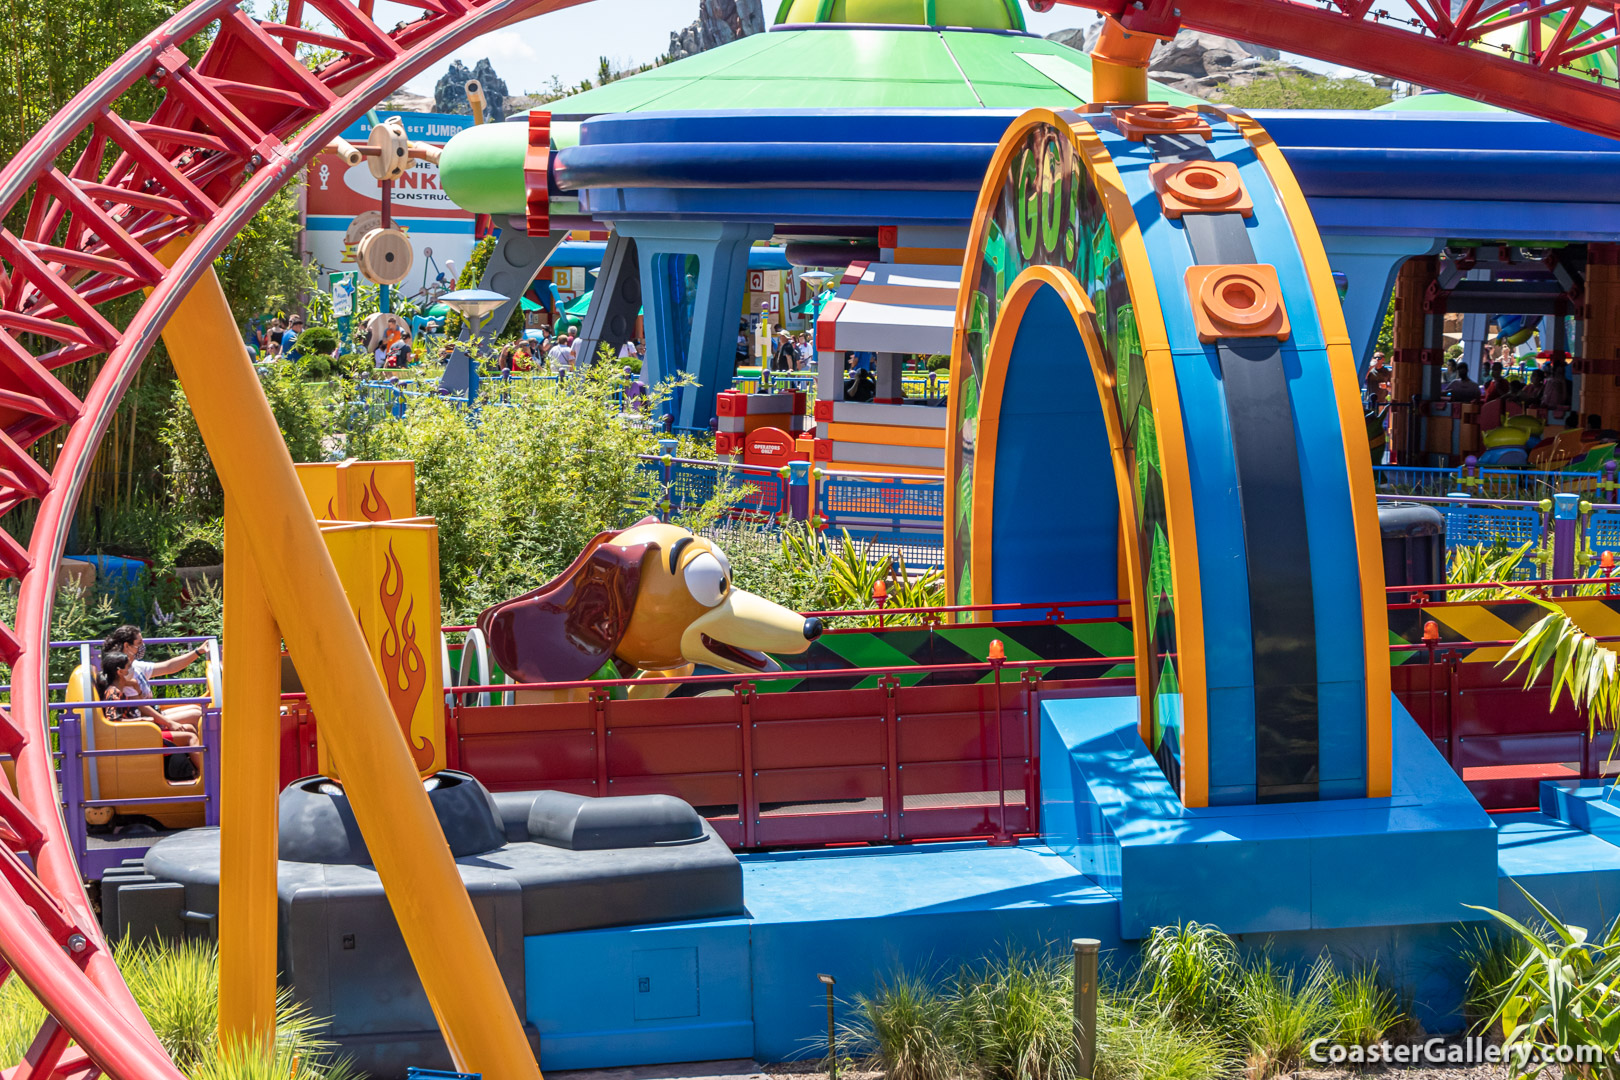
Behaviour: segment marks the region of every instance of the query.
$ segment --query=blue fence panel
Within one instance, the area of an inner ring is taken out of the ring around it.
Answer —
[[[750,468],[723,463],[686,460],[675,460],[670,463],[667,496],[672,512],[702,505],[713,497],[726,479],[744,489],[744,495],[727,517],[740,520],[773,520],[789,511],[786,482],[775,470]],[[664,495],[664,465],[657,459],[644,459],[641,467],[647,486],[644,490]]]
[[[1603,478],[1601,474],[1593,472],[1560,472],[1502,469],[1480,469],[1478,479],[1465,489],[1477,497],[1515,499],[1540,499],[1555,493],[1578,493],[1590,495],[1596,492]]]
[[[1376,490],[1383,494],[1419,495],[1432,497],[1443,496],[1457,489],[1457,470],[1453,469],[1395,466],[1374,466]]]
[[[1589,516],[1588,529],[1588,538],[1592,552],[1596,554],[1606,550],[1620,553],[1620,512],[1612,511],[1595,511]]]
[[[846,529],[854,543],[867,545],[868,555],[874,558],[887,556],[901,560],[908,571],[944,568],[943,534],[882,531],[854,527]],[[846,527],[834,525],[829,528],[828,537],[836,536],[838,530]]]
[[[936,532],[943,536],[944,516],[944,480],[932,477],[888,477],[833,473],[819,473],[816,486],[817,514],[831,527],[876,529],[892,532]]]
[[[1443,509],[1446,522],[1448,548],[1494,543],[1499,539],[1514,547],[1527,543],[1539,542],[1542,532],[1542,513],[1534,508],[1487,506],[1470,506],[1453,504]]]

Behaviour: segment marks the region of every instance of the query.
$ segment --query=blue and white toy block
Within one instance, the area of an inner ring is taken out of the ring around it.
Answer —
[[[1497,901],[1496,838],[1492,821],[1398,702],[1394,703],[1394,793],[1386,798],[1186,808],[1139,737],[1134,696],[1053,699],[1042,702],[1042,819],[1050,846],[1120,901],[1121,937],[1138,939],[1155,926],[1195,920],[1217,925],[1230,934],[1449,923],[1483,917],[1466,905],[1494,906]]]

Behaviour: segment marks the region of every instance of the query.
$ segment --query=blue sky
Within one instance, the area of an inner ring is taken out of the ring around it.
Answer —
[[[599,57],[605,55],[624,68],[649,62],[667,51],[671,31],[687,26],[697,17],[697,0],[596,0],[479,37],[456,55],[469,66],[486,55],[513,94],[546,89],[554,74],[567,86],[596,75]],[[1088,23],[1096,17],[1089,10],[1061,5],[1044,15],[1026,9],[1025,16],[1032,31],[1041,34]],[[397,19],[415,17],[419,11],[380,0],[376,19],[387,27]],[[429,94],[445,66],[440,66],[406,85],[414,93]],[[767,20],[774,15],[776,0],[765,0]]]

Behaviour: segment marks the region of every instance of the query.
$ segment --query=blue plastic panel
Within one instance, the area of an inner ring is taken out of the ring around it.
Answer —
[[[750,936],[748,919],[723,920],[533,936],[525,939],[527,1017],[541,1032],[541,1061],[548,1070],[750,1057],[753,1053],[753,1027],[749,979]]]

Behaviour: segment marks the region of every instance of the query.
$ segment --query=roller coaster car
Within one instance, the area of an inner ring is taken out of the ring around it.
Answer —
[[[191,780],[171,781],[165,777],[165,755],[153,754],[89,758],[84,761],[84,790],[86,804],[102,800],[196,796],[205,794],[204,777],[201,773]],[[81,718],[84,750],[158,749],[164,745],[158,725],[144,720],[109,720],[107,710],[98,707],[85,710]],[[86,806],[86,821],[93,826],[109,825],[118,820],[149,819],[167,830],[199,827],[205,824],[204,803],[198,802],[156,803],[126,808]],[[70,675],[63,701],[83,702],[100,700],[87,666],[81,663]],[[210,669],[210,694],[218,701],[218,679]]]

